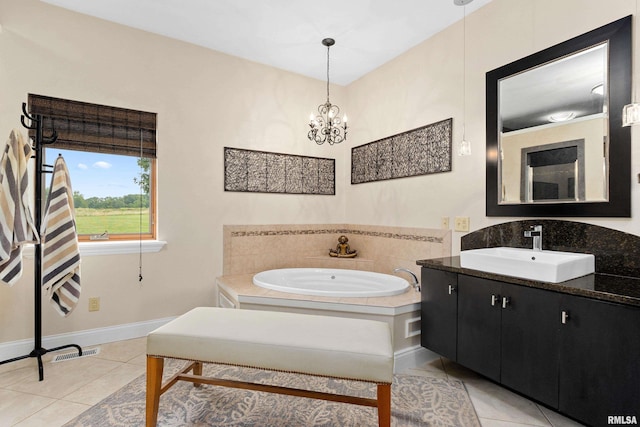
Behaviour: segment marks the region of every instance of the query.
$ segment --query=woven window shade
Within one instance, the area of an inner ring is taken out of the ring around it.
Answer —
[[[55,128],[58,136],[55,144],[55,148],[152,158],[156,158],[156,114],[152,113],[37,95],[28,94],[28,110],[31,115],[41,115],[43,119],[43,132],[45,136],[50,136]],[[31,130],[29,135],[33,137],[35,131]]]

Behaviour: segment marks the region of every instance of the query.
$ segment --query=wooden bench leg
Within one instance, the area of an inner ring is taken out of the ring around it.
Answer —
[[[378,413],[379,427],[391,427],[391,384],[378,384],[377,389]]]
[[[146,395],[146,427],[156,427],[159,405],[159,401],[161,393],[162,379],[164,362],[164,358],[160,358],[151,356],[147,356],[147,372]]]
[[[196,362],[193,367],[193,374],[197,376],[202,376],[203,370],[203,363],[201,362]],[[201,384],[196,382],[194,382],[193,385],[195,387],[200,387]]]

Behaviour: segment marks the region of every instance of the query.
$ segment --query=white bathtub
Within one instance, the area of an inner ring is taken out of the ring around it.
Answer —
[[[253,276],[253,283],[257,286],[282,292],[309,295],[333,297],[373,297],[397,295],[405,292],[411,285],[403,278],[386,274],[355,270],[341,269],[295,268],[262,271]]]

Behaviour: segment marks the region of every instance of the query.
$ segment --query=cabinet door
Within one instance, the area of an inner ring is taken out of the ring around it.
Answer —
[[[456,355],[457,311],[457,274],[433,269],[421,268],[421,284],[422,288],[421,295],[421,345],[443,356],[455,361]]]
[[[607,425],[609,416],[633,416],[640,419],[640,309],[576,296],[562,295],[561,308],[568,316],[567,322],[561,325],[560,381],[559,410],[590,425]]]
[[[499,298],[502,283],[480,278],[459,275],[458,282],[458,363],[496,381],[500,381],[501,312]]]
[[[554,408],[558,408],[558,363],[560,315],[560,294],[538,289],[504,283],[501,292],[502,298],[509,298],[502,310],[501,380],[502,384],[537,400]]]

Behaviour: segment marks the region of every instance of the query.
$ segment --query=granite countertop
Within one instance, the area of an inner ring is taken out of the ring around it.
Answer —
[[[484,272],[460,267],[460,256],[431,259],[419,260],[415,264],[425,267],[477,277],[501,281],[508,283],[592,298],[605,301],[640,307],[640,278],[619,276],[597,273],[559,283],[549,283]]]

